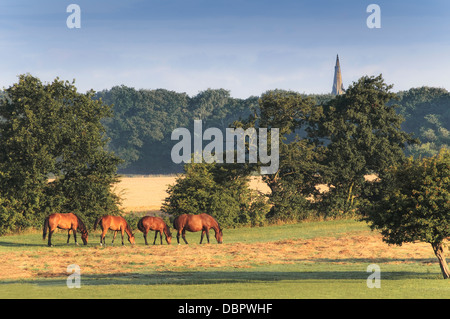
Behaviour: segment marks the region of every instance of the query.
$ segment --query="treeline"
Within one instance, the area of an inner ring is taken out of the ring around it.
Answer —
[[[228,164],[221,163],[201,164],[186,164],[185,175],[177,179],[176,184],[169,187],[169,195],[163,206],[163,211],[175,215],[186,213],[209,212],[221,223],[229,227],[244,224],[259,224],[272,221],[299,221],[307,219],[355,216],[360,208],[371,204],[371,199],[380,191],[379,184],[366,180],[366,175],[373,174],[380,179],[386,178],[388,169],[401,164],[406,160],[405,147],[419,142],[400,128],[404,118],[397,112],[398,106],[388,103],[397,96],[391,92],[392,86],[386,84],[381,76],[375,77],[363,77],[349,87],[345,94],[318,102],[315,98],[290,91],[274,90],[262,95],[254,112],[248,118],[232,123],[233,128],[251,129],[256,128],[279,128],[279,161],[277,170],[261,177],[271,190],[268,196],[252,193],[246,182],[252,172],[257,171],[264,163]],[[317,187],[320,183],[329,186],[329,192],[321,192]],[[269,142],[269,152],[274,144]]]
[[[416,157],[430,157],[438,154],[440,149],[444,147],[447,148],[450,146],[450,93],[446,90],[442,88],[425,87],[413,88],[407,91],[402,91],[397,93],[398,101],[391,101],[399,105],[398,113],[403,116],[405,120],[402,125],[402,129],[415,135],[419,139],[421,143],[407,147],[406,154]]]
[[[231,98],[229,91],[208,89],[193,96],[166,90],[142,90],[121,86],[100,92],[79,93],[73,83],[56,79],[51,83],[44,83],[30,75],[21,75],[18,82],[6,89],[0,98],[0,234],[38,226],[50,212],[71,211],[80,214],[89,225],[101,214],[121,214],[118,206],[120,199],[111,189],[118,180],[118,173],[143,174],[155,173],[160,174],[185,172],[168,191],[169,195],[162,209],[171,215],[206,212],[212,214],[225,226],[262,224],[268,221],[296,221],[320,216],[325,218],[355,214],[359,209],[369,203],[379,190],[364,179],[367,174],[374,174],[381,178],[388,167],[396,166],[405,161],[407,155],[428,156],[436,154],[440,148],[448,144],[450,97],[446,90],[426,87],[394,94],[381,77],[363,77],[349,87],[343,96],[308,95],[282,90],[268,91],[260,96],[243,99]],[[203,130],[212,127],[224,130],[229,127],[280,128],[279,167],[275,173],[262,176],[271,191],[268,197],[250,190],[247,181],[262,164],[174,164],[171,159],[171,150],[176,141],[170,140],[174,128],[184,127],[193,132],[193,120],[202,120]],[[322,193],[315,187],[319,184],[328,184],[330,192]],[[412,132],[423,141],[415,140]]]
[[[118,171],[124,174],[158,174],[179,173],[183,171],[182,165],[171,162],[170,152],[175,142],[170,139],[173,129],[180,127],[193,128],[193,120],[203,120],[203,128],[216,127],[224,130],[235,121],[244,120],[257,111],[259,97],[253,96],[243,100],[231,97],[229,91],[222,89],[210,89],[203,91],[192,97],[186,94],[162,89],[151,90],[143,89],[139,90],[124,86],[117,86],[97,93],[95,98],[101,98],[105,104],[112,105],[114,117],[103,119],[109,141],[108,147],[124,160]],[[396,112],[406,120],[400,126],[405,132],[413,134],[422,143],[407,146],[404,151],[407,156],[411,155],[415,157],[436,155],[441,147],[450,145],[450,93],[440,88],[421,87],[399,92],[387,103],[391,105],[398,104]],[[302,96],[312,98],[316,105],[321,105],[334,98],[331,94],[317,94],[311,95],[299,94]],[[305,137],[304,127],[296,132]]]
[[[257,105],[258,98],[237,99],[231,97],[229,91],[222,89],[210,89],[203,91],[192,97],[184,93],[179,93],[162,89],[153,90],[137,89],[124,86],[119,86],[96,93],[96,97],[106,104],[113,106],[114,116],[103,120],[109,140],[109,149],[126,162],[120,166],[120,172],[126,174],[165,174],[182,172],[182,165],[174,164],[171,159],[171,150],[175,142],[171,140],[171,133],[175,128],[183,127],[193,130],[194,120],[202,120],[203,128],[216,127],[224,130],[236,120],[248,117]]]

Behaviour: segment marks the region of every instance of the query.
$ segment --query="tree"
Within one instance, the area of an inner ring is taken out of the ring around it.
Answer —
[[[327,146],[327,156],[322,164],[329,167],[328,174],[324,177],[331,188],[324,201],[335,202],[337,210],[346,213],[354,211],[358,206],[358,200],[362,200],[363,190],[366,184],[365,176],[369,174],[376,174],[381,179],[385,169],[402,162],[405,158],[403,149],[409,144],[416,142],[411,135],[401,130],[402,117],[396,113],[397,104],[388,104],[396,95],[390,91],[392,86],[385,83],[381,75],[377,76],[364,76],[350,86],[343,95],[338,96],[323,105],[323,116],[316,122],[317,128],[312,135],[324,140]]]
[[[261,176],[271,190],[270,201],[273,206],[269,216],[278,220],[301,220],[308,217],[310,208],[310,201],[306,200],[309,196],[316,195],[317,191],[315,187],[320,181],[321,176],[320,171],[325,168],[319,164],[323,158],[325,149],[315,140],[299,136],[308,128],[310,121],[319,119],[322,108],[317,106],[314,99],[292,91],[275,90],[266,92],[259,100],[258,106],[255,110],[254,115],[242,122],[236,122],[235,126],[262,128],[278,128],[280,137],[279,150],[279,169],[274,173]]]
[[[373,199],[373,205],[363,208],[364,218],[372,229],[380,230],[384,241],[390,244],[401,245],[406,242],[420,241],[430,243],[439,262],[444,279],[450,278],[450,272],[445,257],[445,251],[444,240],[450,236],[450,151],[443,148],[438,155],[429,158],[415,159],[410,158],[404,163],[395,167],[388,169],[383,180],[378,183],[382,184],[381,190]]]
[[[268,207],[261,195],[250,189],[248,185],[249,179],[249,172],[245,165],[239,164],[193,163],[184,165],[185,173],[177,179],[175,185],[170,185],[167,191],[169,195],[165,200],[162,206],[162,211],[173,216],[178,216],[182,214],[194,214],[207,213],[215,217],[221,226],[226,227],[234,227],[240,225],[258,225],[262,223],[265,215],[268,211]]]
[[[1,232],[33,226],[40,226],[44,216],[55,211],[73,211],[79,214],[89,222],[94,220],[99,214],[118,212],[119,199],[111,190],[112,185],[118,181],[116,173],[117,167],[121,160],[105,149],[107,141],[101,119],[111,115],[111,108],[100,100],[94,100],[94,92],[79,93],[73,83],[56,79],[52,83],[44,84],[37,78],[30,75],[21,75],[18,82],[6,89],[5,95],[0,101],[0,144],[2,151],[0,155],[0,192],[2,215]]]

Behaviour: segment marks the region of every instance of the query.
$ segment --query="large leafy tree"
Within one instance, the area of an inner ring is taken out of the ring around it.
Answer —
[[[438,155],[428,158],[414,160],[410,158],[404,163],[386,171],[385,178],[379,182],[382,186],[373,199],[373,204],[362,209],[366,221],[370,223],[370,227],[381,231],[384,241],[390,244],[401,245],[406,242],[420,241],[430,243],[439,262],[444,279],[450,278],[450,272],[445,257],[445,240],[450,237],[450,150],[442,149]]]
[[[396,113],[397,104],[388,103],[397,96],[390,91],[392,86],[385,83],[381,75],[377,76],[364,76],[350,86],[343,95],[338,96],[323,105],[323,115],[316,124],[315,136],[324,140],[327,145],[327,157],[323,164],[329,168],[326,178],[327,183],[332,186],[325,202],[332,202],[339,212],[348,212],[354,210],[357,206],[358,199],[362,199],[363,189],[366,183],[365,176],[369,174],[376,174],[379,178],[383,178],[383,173],[386,168],[402,162],[405,158],[403,149],[409,144],[415,142],[412,137],[401,129],[402,117]]]
[[[263,180],[271,190],[270,201],[273,205],[270,216],[278,220],[300,220],[309,216],[310,202],[307,198],[317,194],[316,186],[320,181],[321,171],[325,168],[319,164],[323,158],[325,150],[317,141],[306,137],[305,129],[309,129],[309,123],[316,121],[321,115],[321,107],[317,106],[314,99],[292,91],[275,90],[266,92],[260,99],[253,115],[243,122],[235,122],[236,126],[263,128],[279,128],[279,166],[276,172],[262,176]],[[268,143],[270,150],[271,142]]]
[[[162,206],[162,211],[173,216],[178,216],[182,214],[194,214],[207,213],[215,217],[222,227],[233,227],[239,225],[259,225],[264,222],[265,216],[268,211],[268,207],[264,197],[253,190],[249,189],[249,166],[244,164],[191,163],[184,166],[185,173],[177,178],[176,183],[169,186],[167,192],[169,196],[165,200]]]
[[[46,214],[61,211],[74,211],[85,217],[88,223],[100,214],[117,212],[118,197],[112,192],[111,187],[117,180],[116,170],[120,159],[105,150],[106,141],[104,129],[100,121],[103,117],[111,116],[111,108],[100,100],[93,99],[95,92],[79,93],[73,83],[56,79],[51,83],[43,83],[37,78],[30,75],[21,75],[18,82],[6,89],[4,97],[0,101],[0,144],[1,148],[0,159],[0,198],[2,198],[1,231],[5,231],[39,225]]]

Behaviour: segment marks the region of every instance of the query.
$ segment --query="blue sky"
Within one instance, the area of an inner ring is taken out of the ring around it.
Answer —
[[[150,0],[144,1],[108,0],[43,0],[37,1],[3,0],[0,4],[0,87],[7,87],[17,81],[17,75],[29,72],[45,81],[51,81],[57,76],[65,80],[75,79],[80,92],[91,88],[97,91],[121,84],[133,87],[150,89],[163,88],[193,95],[208,88],[224,88],[230,90],[232,96],[244,98],[253,95],[259,95],[269,89],[287,89],[305,93],[327,93],[331,91],[336,53],[340,56],[344,87],[362,76],[383,74],[387,83],[394,84],[394,91],[426,85],[450,89],[450,2],[446,0],[417,1],[337,0],[316,1],[286,0],[269,1],[261,0]],[[81,7],[81,29],[68,29],[66,7],[73,2]],[[373,2],[381,7],[381,29],[368,29],[366,7]]]

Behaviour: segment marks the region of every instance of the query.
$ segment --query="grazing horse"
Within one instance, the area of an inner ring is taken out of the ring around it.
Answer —
[[[95,231],[99,224],[103,232],[100,236],[100,245],[106,245],[105,240],[106,233],[110,229],[114,231],[114,237],[113,235],[112,246],[115,239],[118,231],[121,231],[122,239],[122,245],[125,245],[123,240],[124,236],[124,232],[126,232],[128,236],[128,240],[133,246],[135,243],[135,238],[130,227],[124,218],[120,216],[115,216],[108,215],[98,218],[93,226]]]
[[[55,213],[50,215],[45,219],[43,229],[43,241],[46,238],[47,230],[49,230],[48,241],[48,247],[52,246],[51,241],[52,235],[57,228],[62,229],[68,229],[68,235],[67,244],[69,243],[70,235],[70,231],[72,230],[74,236],[75,244],[78,245],[76,235],[78,229],[82,233],[81,237],[85,246],[88,242],[88,232],[85,225],[80,218],[76,215],[72,213]]]
[[[215,232],[215,237],[218,243],[221,244],[223,236],[222,230],[219,225],[217,221],[211,216],[207,214],[203,213],[198,215],[188,214],[184,214],[176,217],[173,223],[174,228],[177,229],[177,241],[179,245],[179,238],[181,233],[183,239],[186,244],[188,244],[185,237],[185,230],[192,232],[202,231],[200,243],[201,245],[205,232],[209,244],[209,229],[213,228]]]
[[[171,245],[171,240],[172,236],[169,228],[162,218],[158,217],[149,216],[145,216],[139,220],[138,225],[138,229],[143,232],[146,246],[148,244],[147,239],[147,235],[150,230],[155,231],[155,235],[153,244],[154,246],[159,232],[160,235],[160,241],[162,246],[162,233],[164,232],[167,244]]]

